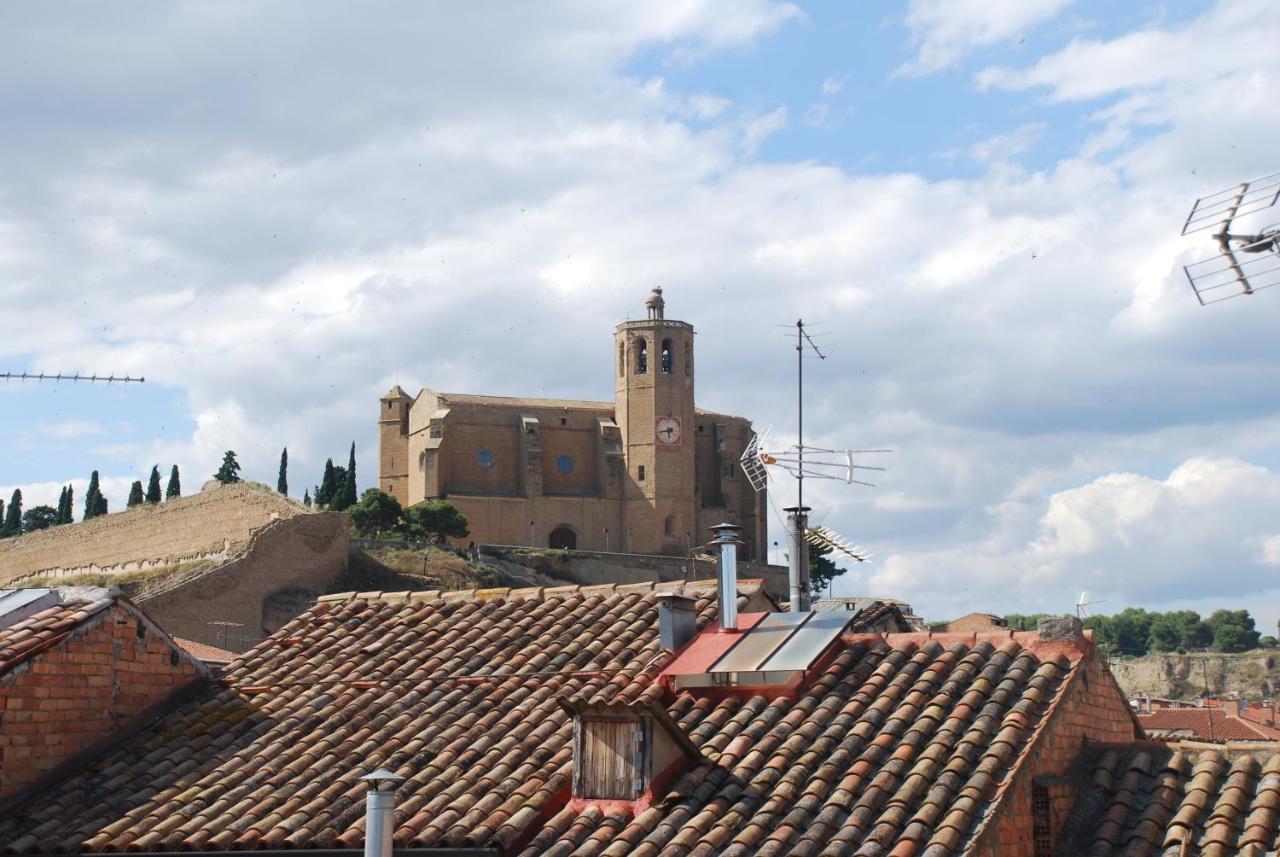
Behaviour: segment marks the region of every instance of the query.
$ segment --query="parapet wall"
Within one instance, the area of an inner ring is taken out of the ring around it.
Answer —
[[[308,514],[304,506],[267,488],[249,483],[214,484],[194,495],[172,499],[156,505],[145,504],[94,519],[0,541],[0,586],[39,576],[63,577],[87,573],[124,573],[202,560],[234,557],[247,543],[252,533],[272,521]]]

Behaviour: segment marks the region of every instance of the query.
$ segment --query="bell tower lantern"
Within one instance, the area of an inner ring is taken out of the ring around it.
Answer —
[[[615,397],[616,419],[621,432],[627,471],[623,491],[627,535],[624,551],[683,555],[693,543],[701,541],[695,502],[694,438],[688,434],[696,431],[694,403],[693,327],[689,323],[665,319],[665,302],[661,288],[654,288],[645,300],[646,319],[622,322],[615,330]]]

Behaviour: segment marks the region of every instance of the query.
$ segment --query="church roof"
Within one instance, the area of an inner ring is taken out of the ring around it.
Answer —
[[[613,402],[586,401],[580,400],[527,397],[512,397],[458,393],[441,392],[434,394],[440,399],[448,403],[516,407],[543,408],[555,408],[575,410],[603,411],[612,414],[616,406]]]

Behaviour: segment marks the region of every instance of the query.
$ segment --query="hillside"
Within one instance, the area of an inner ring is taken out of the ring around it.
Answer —
[[[1219,696],[1236,693],[1245,698],[1254,700],[1271,697],[1280,692],[1280,652],[1273,650],[1257,650],[1238,654],[1224,654],[1200,653],[1183,655],[1167,653],[1111,660],[1111,670],[1121,687],[1130,695],[1148,694],[1158,697],[1178,699],[1194,699],[1207,693]]]

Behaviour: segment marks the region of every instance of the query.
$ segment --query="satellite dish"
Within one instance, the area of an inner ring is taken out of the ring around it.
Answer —
[[[1280,172],[1276,172],[1198,199],[1190,212],[1182,230],[1183,236],[1217,227],[1212,236],[1218,246],[1218,255],[1183,267],[1186,275],[1201,304],[1206,305],[1280,284],[1280,223],[1267,226],[1255,231],[1232,231],[1238,218],[1274,206],[1280,197]]]

